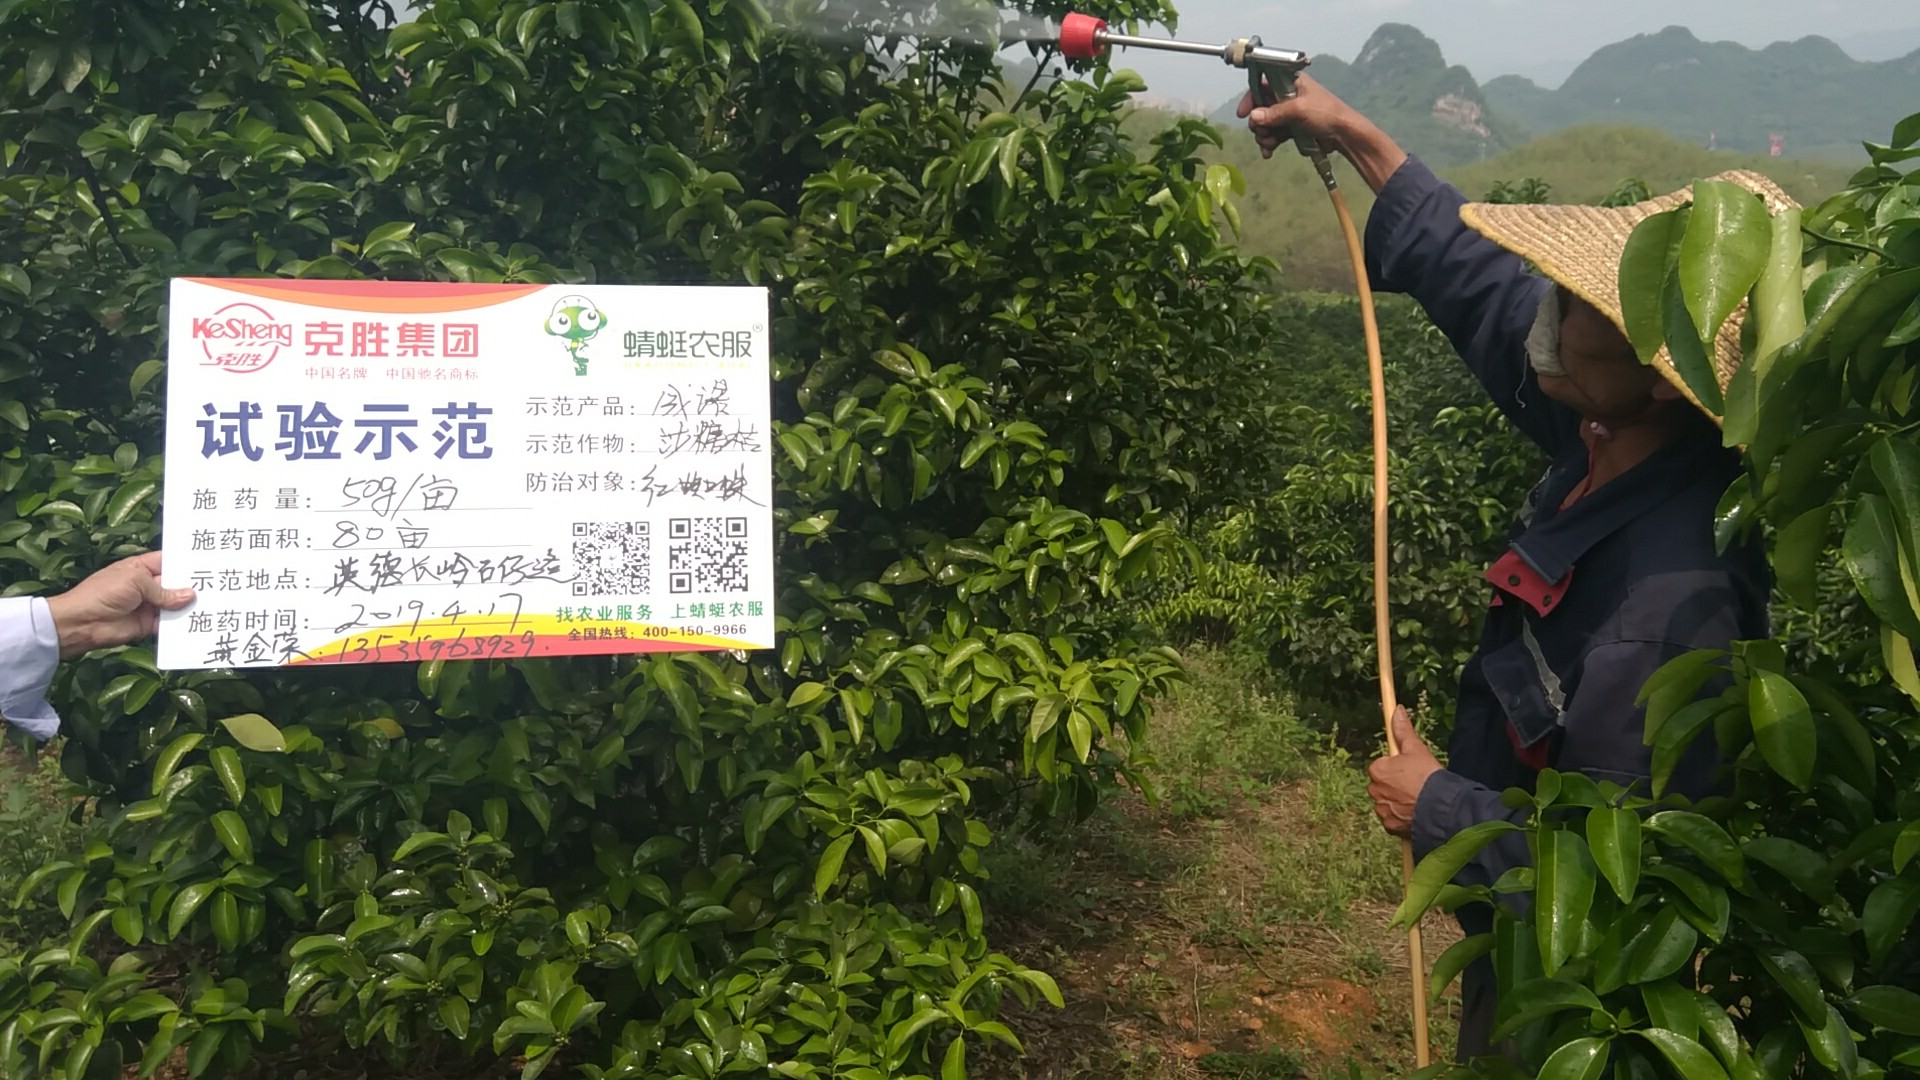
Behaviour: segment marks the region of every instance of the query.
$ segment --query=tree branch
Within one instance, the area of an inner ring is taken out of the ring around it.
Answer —
[[[116,221],[109,207],[110,195],[104,188],[91,164],[82,160],[86,181],[95,198],[97,210],[111,240],[129,266],[137,265],[137,261],[119,234]]]
[[[1025,99],[1027,95],[1032,91],[1041,77],[1045,72],[1047,63],[1051,61],[1055,52],[1055,46],[1048,45],[1045,52],[1045,56],[1041,58],[1031,79],[1016,100],[1016,106]]]

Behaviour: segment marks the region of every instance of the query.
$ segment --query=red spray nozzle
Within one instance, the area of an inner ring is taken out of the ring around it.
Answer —
[[[1091,59],[1104,49],[1105,43],[1099,38],[1107,28],[1107,21],[1091,16],[1072,12],[1064,18],[1061,27],[1059,42],[1063,55],[1070,59]]]

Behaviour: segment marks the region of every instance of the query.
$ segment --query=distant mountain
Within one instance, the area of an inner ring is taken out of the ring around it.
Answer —
[[[1755,50],[1733,42],[1703,42],[1687,29],[1675,26],[1601,48],[1571,73],[1557,89],[1547,90],[1519,76],[1503,76],[1485,84],[1484,98],[1494,112],[1537,134],[1590,123],[1624,123],[1657,128],[1685,142],[1748,153],[1768,154],[1772,135],[1781,136],[1784,155],[1802,158],[1859,158],[1862,140],[1884,140],[1898,120],[1920,108],[1920,50],[1890,61],[1856,61],[1831,39],[1812,36]]]
[[[1334,57],[1314,57],[1307,73],[1393,134],[1399,143],[1436,165],[1462,164],[1487,159],[1524,141],[1524,133],[1491,108],[1479,85],[1464,67],[1447,63],[1438,44],[1413,26],[1391,23],[1379,27],[1350,64]],[[1245,125],[1235,114],[1243,94],[1236,94],[1210,116],[1213,121],[1230,126]]]
[[[1849,55],[1857,59],[1868,61],[1893,59],[1901,57],[1920,49],[1920,24],[1902,29],[1852,35],[1842,39],[1838,42]]]

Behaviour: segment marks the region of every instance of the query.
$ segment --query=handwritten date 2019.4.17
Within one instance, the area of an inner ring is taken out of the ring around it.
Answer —
[[[419,635],[421,623],[430,619],[445,620],[447,629],[488,627],[509,635],[519,630],[524,611],[524,595],[507,591],[486,602],[453,600],[434,614],[427,604],[418,600],[396,602],[389,607],[372,608],[362,603],[354,603],[352,615],[332,630],[337,635],[371,627],[399,629],[403,624],[408,637]]]

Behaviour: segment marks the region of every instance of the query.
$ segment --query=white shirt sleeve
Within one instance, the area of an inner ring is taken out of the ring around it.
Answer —
[[[50,739],[59,729],[59,717],[46,698],[59,657],[58,640],[50,608],[43,597],[0,598],[0,715],[10,724],[21,728],[39,741]]]

